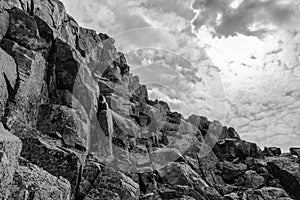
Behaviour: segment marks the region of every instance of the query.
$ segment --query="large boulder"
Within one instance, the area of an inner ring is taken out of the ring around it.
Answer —
[[[21,158],[20,161],[20,165],[16,172],[14,176],[14,181],[11,189],[10,200],[16,199],[29,200],[29,199],[38,200],[71,200],[71,186],[69,182],[62,177],[56,177],[50,174],[46,171],[41,169],[25,160]]]
[[[258,146],[254,143],[248,142],[243,140],[233,139],[224,139],[226,140],[221,140],[217,142],[217,143],[213,148],[214,153],[215,153],[219,160],[223,161],[226,160],[231,161],[237,158],[241,160],[244,160],[249,157],[258,157],[260,152]]]
[[[291,154],[297,156],[300,160],[300,148],[292,147],[291,149],[290,147],[290,152]]]
[[[249,170],[245,172],[242,176],[244,180],[245,186],[249,188],[259,188],[265,184],[265,178],[257,173],[257,172],[253,170]]]
[[[11,185],[13,181],[13,177],[15,172],[18,167],[18,161],[22,146],[20,139],[19,139],[6,130],[4,128],[1,122],[0,125],[0,199],[2,199],[6,200],[7,196],[8,196]]]
[[[16,63],[15,63],[14,59],[1,48],[0,49],[0,91],[1,95],[0,100],[0,117],[4,116],[4,112],[6,105],[6,104],[9,98],[12,94],[14,89],[17,77]]]
[[[6,34],[9,27],[9,15],[7,11],[5,10],[0,9],[0,42],[2,39],[4,35],[5,37],[5,33]]]
[[[299,200],[300,198],[300,189],[299,191],[300,185],[300,169],[299,164],[296,158],[284,157],[268,157],[267,160],[268,168],[270,172],[274,177],[279,179],[281,183],[285,190],[289,193],[291,197],[297,200]]]
[[[29,49],[34,50],[42,49],[47,47],[46,41],[42,38],[40,37],[37,24],[34,18],[20,9],[18,8],[13,8],[9,10],[10,18],[10,22],[8,31],[6,35],[6,37],[17,42],[19,44]]]
[[[12,128],[17,127],[22,125],[27,126],[35,126],[36,120],[39,104],[46,99],[46,85],[45,81],[46,71],[46,62],[41,54],[27,49],[8,39],[3,39],[0,44],[1,48],[7,52],[10,56],[14,58],[17,68],[17,77],[14,85],[10,85],[11,91],[10,98],[6,108],[7,108],[7,112],[4,121],[8,128]],[[12,67],[12,73],[14,71]]]
[[[21,140],[23,145],[21,156],[26,159],[33,164],[34,164],[53,175],[57,177],[61,176],[67,179],[71,183],[72,191],[76,190],[75,189],[78,174],[80,169],[80,165],[84,162],[85,157],[85,153],[78,151],[73,150],[62,147],[63,146],[61,141],[44,135],[37,131],[33,129],[20,128],[14,131],[14,135],[18,136]]]
[[[89,126],[89,120],[86,113],[83,109],[74,109],[64,106],[58,105],[44,104],[39,107],[38,120],[36,125],[37,129],[42,133],[47,135],[51,137],[57,137],[62,140],[65,147],[72,148],[85,152],[88,148]]]
[[[140,192],[139,185],[131,179],[131,178],[120,172],[99,162],[99,160],[92,155],[88,155],[85,166],[83,172],[82,179],[80,185],[80,190],[78,198],[87,200],[98,199],[106,199],[110,198],[116,200],[138,200]]]
[[[114,193],[118,194],[121,200],[137,200],[139,197],[139,185],[132,180],[132,179],[120,172],[114,170],[110,168],[104,168],[98,175],[98,176],[95,181],[94,184],[95,189],[104,189],[112,191]]]
[[[206,135],[207,132],[209,128],[210,122],[207,118],[203,116],[191,115],[188,119],[188,121],[198,128],[202,133],[202,134]]]
[[[187,186],[192,188],[204,197],[214,199],[218,199],[220,196],[218,192],[213,188],[212,188],[204,181],[200,175],[193,170],[190,166],[185,163],[181,163],[171,162],[173,163],[169,163],[166,167],[157,170],[159,176],[165,185],[166,184],[173,186]]]
[[[244,173],[247,169],[247,165],[246,165],[242,163],[237,163],[237,164],[226,161],[225,161],[221,163],[220,162],[218,166],[222,172],[222,176],[225,180],[230,181],[234,178],[239,176]]]
[[[197,173],[201,175],[206,182],[210,185],[222,185],[225,183],[224,182],[220,175],[221,174],[219,170],[217,168],[218,159],[214,153],[212,151],[210,147],[205,144],[198,143],[194,143],[196,144],[191,145],[187,151],[183,154],[186,161],[194,168]]]

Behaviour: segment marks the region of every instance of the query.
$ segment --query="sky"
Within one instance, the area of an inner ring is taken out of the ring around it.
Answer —
[[[125,53],[133,74],[140,76],[141,83],[147,85],[151,99],[161,99],[167,101],[173,110],[181,112],[187,118],[190,114],[206,115],[210,120],[217,119],[225,125],[235,127],[243,139],[255,142],[262,147],[267,146],[279,146],[286,152],[290,146],[300,146],[300,22],[300,0],[151,0],[87,0],[83,3],[79,0],[63,0],[67,10],[78,22],[83,27],[94,29],[98,32],[107,33],[116,39],[118,49]]]

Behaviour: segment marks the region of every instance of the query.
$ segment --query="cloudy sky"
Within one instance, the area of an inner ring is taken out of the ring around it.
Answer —
[[[150,96],[154,99],[162,99],[168,101],[172,109],[182,112],[186,118],[193,113],[207,116],[211,119],[218,119],[224,124],[235,127],[244,139],[256,142],[260,145],[279,146],[286,151],[291,146],[300,146],[300,21],[300,0],[149,0],[87,0],[83,2],[79,0],[63,0],[68,12],[78,21],[81,26],[93,29],[99,32],[107,33],[116,39],[118,48],[125,53],[130,64],[132,73],[139,75],[142,83],[148,86]]]

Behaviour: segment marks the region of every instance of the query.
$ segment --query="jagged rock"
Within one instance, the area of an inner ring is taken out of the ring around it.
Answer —
[[[6,130],[4,128],[1,122],[0,125],[0,199],[2,199],[6,200],[9,193],[10,188],[13,181],[13,177],[15,172],[18,167],[18,159],[21,151],[22,145],[21,141],[16,137]]]
[[[220,196],[216,190],[212,188],[202,179],[200,175],[195,172],[190,166],[184,163],[178,163],[172,162],[174,163],[170,163],[165,167],[158,170],[157,171],[163,182],[163,183],[168,184],[172,186],[187,186],[193,188],[200,194],[203,196],[210,196],[211,199],[217,198]]]
[[[241,139],[239,135],[233,127],[229,127],[228,130],[226,126],[224,126],[220,138],[225,139],[236,139],[240,140]]]
[[[0,42],[2,39],[4,35],[5,37],[5,33],[6,34],[9,27],[9,15],[7,11],[5,10],[0,9]]]
[[[289,193],[291,197],[297,199],[295,200],[300,200],[300,189],[299,191],[300,185],[300,168],[299,164],[295,158],[283,157],[268,157],[267,159],[268,163],[268,167],[269,171],[274,177],[279,179],[281,183],[285,190]]]
[[[49,137],[59,134],[64,144],[68,147],[76,149],[84,152],[88,149],[89,121],[87,115],[83,109],[79,110],[79,109],[75,110],[68,107],[59,105],[43,104],[39,108],[37,128],[41,133],[51,136]]]
[[[96,31],[88,29],[82,28],[80,26],[79,31],[79,33],[77,41],[77,48],[80,52],[83,57],[88,57],[89,60],[88,63],[89,68],[94,69],[97,67],[97,63],[100,63],[101,59],[101,55],[103,46],[102,46],[101,42],[101,38],[96,34]]]
[[[12,94],[14,89],[17,77],[16,65],[14,59],[3,50],[0,47],[0,91],[1,95],[0,100],[0,117],[4,116],[4,112],[7,101]]]
[[[100,163],[94,156],[90,155],[86,161],[86,165],[83,171],[83,179],[80,186],[80,198],[87,200],[98,199],[106,199],[110,196],[112,199],[129,200],[136,200],[139,198],[140,190],[139,185],[132,180],[131,178],[120,172],[110,167]]]
[[[221,136],[223,129],[223,127],[220,122],[215,120],[216,121],[211,122],[209,125],[207,132],[204,136],[205,143],[212,148],[215,146],[215,145],[219,140]]]
[[[188,119],[188,121],[198,128],[202,133],[202,134],[206,135],[207,132],[209,128],[210,122],[207,118],[203,116],[191,115]]]
[[[21,163],[14,176],[14,181],[11,190],[10,199],[13,200],[27,200],[31,199],[36,200],[70,200],[71,196],[71,185],[67,180],[62,177],[56,177],[41,169],[25,160],[21,159],[20,161]]]
[[[133,96],[133,100],[140,102],[146,102],[148,99],[148,93],[147,89],[145,85],[141,85],[141,86],[137,88],[134,92]]]
[[[183,119],[183,117],[180,113],[176,112],[168,112],[167,114],[167,118],[166,120],[171,123],[179,124],[181,123],[181,119]]]
[[[265,184],[265,180],[263,176],[260,175],[256,172],[252,170],[249,170],[245,172],[242,176],[244,180],[245,186],[249,188],[255,188],[255,189],[260,187],[264,185]]]
[[[298,156],[299,160],[300,158],[300,148],[291,148],[289,149],[292,155]]]
[[[35,124],[39,105],[46,97],[46,85],[44,80],[46,73],[46,62],[42,55],[33,51],[27,49],[10,40],[3,39],[0,45],[2,49],[3,49],[14,58],[17,66],[17,78],[14,86],[11,86],[12,90],[10,100],[8,106],[6,107],[8,112],[6,114],[4,122],[9,128],[13,128],[13,126],[19,126],[22,124],[27,126],[31,126]]]
[[[92,151],[97,153],[97,154],[100,158],[104,160],[108,160],[112,159],[113,155],[112,139],[114,131],[114,127],[113,120],[112,112],[105,100],[105,99],[102,95],[102,99],[103,100],[99,99],[98,108],[97,119],[99,123],[99,128],[97,131],[96,141],[91,141]]]
[[[217,157],[221,160],[227,160],[231,161],[237,158],[241,159],[239,160],[244,160],[248,157],[255,157],[259,156],[259,149],[255,143],[248,142],[243,140],[231,139],[224,139],[226,140],[220,141],[213,148],[213,150]]]
[[[216,166],[218,162],[218,160],[214,153],[211,151],[209,147],[204,144],[196,143],[190,147],[184,154],[184,157],[190,165],[192,165],[196,172],[201,175],[204,179],[210,186],[217,185],[222,185],[225,183],[224,182],[220,175],[221,174],[219,170],[218,170]]]
[[[204,197],[192,188],[187,186],[170,186],[168,187],[164,187],[160,188],[158,192],[162,200],[184,200],[203,200],[206,198]],[[157,199],[159,199],[158,197]]]
[[[240,188],[240,187],[228,184],[225,184],[221,185],[216,185],[216,189],[220,192],[219,193],[225,197],[226,197],[226,195],[239,192]]]
[[[276,199],[277,200],[292,200],[287,194],[285,191],[279,188],[267,187],[263,187],[263,188],[255,190],[250,190],[245,193],[247,193],[247,197],[249,200],[256,199],[272,200]]]
[[[238,194],[236,193],[232,193],[225,195],[224,198],[226,200],[240,200],[240,198]]]
[[[88,195],[83,199],[85,200],[122,200],[118,194],[119,193],[115,193],[109,190],[100,188],[101,189],[94,189],[90,191],[89,191]]]
[[[98,176],[94,182],[94,185],[95,189],[101,189],[108,190],[114,193],[118,194],[121,200],[137,200],[139,197],[140,190],[139,189],[139,185],[136,183],[130,178],[122,173],[109,168],[104,168],[98,175]]]
[[[262,156],[279,156],[281,153],[281,149],[277,147],[265,147],[263,151],[261,153]]]
[[[235,164],[227,161],[225,161],[219,164],[220,165],[219,167],[222,172],[222,176],[225,180],[229,181],[238,176],[244,173],[247,169],[247,165],[246,165],[242,163]]]
[[[13,134],[21,139],[23,146],[21,156],[44,170],[57,177],[61,176],[65,178],[70,182],[72,187],[72,191],[74,191],[76,183],[77,175],[79,170],[80,164],[83,162],[85,155],[81,152],[72,151],[68,149],[62,147],[62,143],[58,140],[55,140],[44,135],[33,129],[28,129],[20,128],[19,130],[15,130]]]
[[[8,32],[7,31],[6,37],[17,42],[19,44],[29,49],[33,50],[37,50],[47,48],[47,44],[45,40],[39,36],[38,27],[36,22],[34,18],[21,10],[22,9],[16,8],[12,8],[9,12],[10,16],[10,20]]]
[[[135,122],[131,120],[120,115],[115,112],[112,111],[113,122],[114,132],[114,137],[120,139],[125,139],[129,137],[139,137],[141,136],[140,129]]]
[[[168,147],[178,149],[181,154],[184,154],[193,144],[197,145],[199,144],[201,146],[199,141],[196,136],[199,132],[199,130],[194,126],[190,123],[187,122],[183,120],[182,119],[180,124],[176,124],[167,122],[164,125],[164,126],[161,131],[164,132],[165,135],[168,141]]]
[[[151,156],[152,160],[155,170],[161,169],[161,168],[165,167],[168,163],[173,162],[180,159],[183,159],[181,154],[177,149],[173,148],[160,148],[152,152],[150,156]]]
[[[114,89],[105,81],[99,81],[98,83],[101,94],[105,96],[111,95],[114,91]]]

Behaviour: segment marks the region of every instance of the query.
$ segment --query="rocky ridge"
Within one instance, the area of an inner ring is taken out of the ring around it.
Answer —
[[[67,200],[71,199],[80,200],[166,200],[272,200],[300,200],[300,175],[299,164],[300,148],[291,148],[291,153],[282,154],[279,148],[271,147],[261,150],[256,144],[242,140],[234,128],[224,126],[217,121],[209,121],[206,117],[193,115],[184,120],[180,113],[172,112],[166,102],[149,100],[146,86],[140,84],[137,76],[132,75],[123,53],[116,51],[114,39],[105,34],[80,27],[74,19],[67,14],[62,3],[57,0],[0,0],[0,118],[0,200]]]

